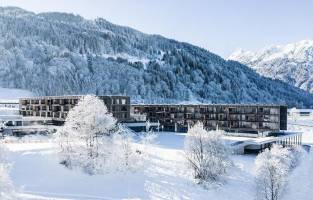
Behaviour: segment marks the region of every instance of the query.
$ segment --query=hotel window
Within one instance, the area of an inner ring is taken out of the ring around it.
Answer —
[[[264,114],[270,114],[270,108],[264,108],[263,111]]]
[[[258,124],[256,123],[252,123],[252,127],[253,129],[257,129],[258,128]]]
[[[122,105],[126,104],[126,99],[121,99],[121,104],[124,104]]]
[[[194,112],[194,108],[192,107],[187,107],[187,112],[189,113],[193,113]]]
[[[242,127],[245,128],[251,128],[252,127],[252,123],[250,122],[242,122]]]
[[[268,115],[264,115],[263,121],[269,122],[270,120],[270,116]]]
[[[127,111],[127,106],[122,106],[121,109],[121,111]]]
[[[276,115],[272,116],[270,116],[270,121],[273,122],[278,122],[279,121],[279,117]]]
[[[268,125],[270,128],[271,129],[279,129],[279,124],[277,123],[268,123]]]
[[[275,108],[271,108],[270,110],[270,114],[279,114],[279,110]]]
[[[229,113],[236,113],[236,108],[229,108]]]
[[[195,113],[195,118],[197,119],[201,119],[202,115],[199,113]]]
[[[68,106],[64,106],[64,110],[63,108],[64,111],[69,111],[70,107]]]

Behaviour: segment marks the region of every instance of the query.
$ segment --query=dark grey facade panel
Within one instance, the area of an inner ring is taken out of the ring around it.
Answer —
[[[219,128],[231,132],[256,133],[263,132],[277,132],[280,130],[284,130],[287,119],[283,121],[286,113],[280,110],[286,107],[282,106],[268,105],[244,105],[228,104],[218,105],[211,104],[207,105],[132,105],[132,109],[135,114],[139,114],[146,115],[147,120],[154,122],[160,122],[163,130],[172,131],[186,130],[192,125],[199,121],[203,122],[206,128],[211,130]]]
[[[231,104],[181,105],[183,104],[150,105],[130,105],[130,97],[124,96],[99,96],[104,102],[110,112],[121,122],[130,122],[135,120],[131,118],[131,109],[134,114],[145,115],[147,120],[154,122],[160,122],[162,131],[175,131],[186,132],[188,128],[198,121],[203,122],[206,128],[210,130],[219,128],[231,132],[237,132],[252,133],[256,134],[260,132],[276,132],[287,129],[287,106],[265,105],[253,105]],[[43,97],[26,98],[20,99],[20,113],[24,116],[34,116],[48,118],[62,122],[66,118],[68,111],[76,105],[82,96],[49,96]]]
[[[280,130],[287,130],[287,118],[288,112],[287,114],[288,110],[287,112],[288,109],[287,106],[280,106]]]

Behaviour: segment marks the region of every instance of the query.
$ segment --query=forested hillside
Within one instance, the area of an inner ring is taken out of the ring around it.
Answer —
[[[0,87],[27,89],[38,95],[84,94],[91,93],[102,95],[108,94],[113,95],[119,94],[130,95],[135,102],[166,103],[186,101],[213,103],[287,103],[288,105],[309,106],[313,105],[313,95],[282,82],[262,77],[246,66],[234,61],[227,61],[216,55],[193,45],[179,42],[156,35],[148,35],[127,27],[117,26],[103,19],[87,20],[79,16],[63,13],[46,13],[36,14],[17,8],[0,8]]]

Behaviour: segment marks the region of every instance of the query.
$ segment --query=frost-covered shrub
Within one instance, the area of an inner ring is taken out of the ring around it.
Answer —
[[[193,171],[194,178],[200,182],[208,182],[216,181],[220,179],[220,177],[224,175],[231,164],[231,160],[229,158],[229,151],[221,139],[221,133],[218,131],[211,131],[209,132],[205,130],[202,123],[199,122],[189,129],[185,141],[185,154],[187,161],[188,167],[190,167]]]
[[[255,162],[256,166],[256,180],[257,194],[257,198],[261,200],[276,200],[281,199],[284,190],[287,183],[289,173],[291,169],[292,165],[292,161],[289,150],[278,145],[274,145],[271,149],[267,149],[263,152],[258,155]]]
[[[144,160],[143,159],[143,155],[142,148],[139,148],[139,146],[135,144],[132,132],[124,126],[120,125],[119,124],[119,128],[118,132],[117,132],[112,135],[112,143],[110,151],[110,155],[111,155],[110,159],[106,166],[107,166],[107,170],[114,171],[118,171],[122,172],[133,171],[133,172],[139,170],[143,165]]]
[[[155,143],[155,139],[157,138],[157,134],[152,130],[148,130],[150,131],[142,132],[141,134],[140,141],[141,139],[141,144],[146,147],[149,147]]]
[[[295,169],[298,165],[300,165],[301,162],[305,153],[302,147],[293,147],[289,148],[290,153],[289,154],[291,163],[290,161],[290,167],[291,169]]]
[[[82,98],[74,108],[70,110],[66,119],[64,126],[57,133],[57,141],[60,148],[59,155],[63,164],[70,168],[75,167],[80,167],[89,174],[93,174],[96,173],[102,169],[106,158],[109,156],[109,149],[111,142],[111,138],[107,137],[116,125],[116,119],[108,111],[102,100],[94,96],[87,95]]]
[[[86,173],[91,175],[108,172],[119,171],[136,171],[141,165],[142,150],[138,150],[133,138],[132,132],[128,128],[116,123],[117,121],[108,111],[102,100],[94,96],[87,95],[81,99],[77,105],[71,110],[69,112],[64,125],[56,134],[56,140],[59,145],[59,156],[62,164],[69,168],[77,168],[81,169]]]

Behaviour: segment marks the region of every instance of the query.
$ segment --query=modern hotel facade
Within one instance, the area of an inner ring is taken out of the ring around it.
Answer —
[[[230,133],[244,133],[248,134],[269,133],[279,132],[281,130],[287,130],[287,107],[276,105],[254,105],[232,104],[207,104],[193,105],[171,104],[161,104],[157,105],[153,104],[148,105],[146,104],[130,104],[130,98],[126,96],[99,96],[104,102],[110,112],[121,122],[141,122],[148,121],[152,123],[158,123],[160,131],[167,131],[186,132],[188,128],[200,120],[208,130],[220,129]],[[70,109],[74,107],[82,96],[48,96],[44,97],[20,98],[19,105],[20,114],[24,117],[36,117],[53,120],[55,125],[62,124],[67,116]],[[141,116],[140,121],[133,116]]]
[[[187,131],[188,127],[199,121],[203,122],[205,127],[210,130],[219,128],[228,132],[253,134],[264,133],[273,133],[278,132],[281,130],[287,130],[287,106],[269,105],[249,105],[233,104],[217,105],[211,104],[213,105],[132,105],[131,109],[133,114],[140,115],[145,115],[147,120],[151,122],[159,122],[164,131],[176,131],[183,132]]]
[[[255,105],[233,104],[201,104],[197,105],[169,104],[149,104],[130,104],[130,98],[126,96],[99,96],[104,102],[110,112],[121,122],[135,131],[147,131],[147,127],[152,127],[158,131],[181,132],[187,132],[188,128],[199,121],[203,123],[206,129],[211,130],[219,129],[225,131],[224,139],[228,142],[234,151],[238,153],[253,153],[261,151],[275,143],[285,146],[297,146],[302,144],[302,134],[283,131],[287,129],[287,106],[277,105]],[[23,131],[35,124],[43,125],[36,128],[51,128],[63,124],[70,109],[74,107],[83,96],[48,96],[44,97],[24,98],[19,100],[19,111],[23,118],[18,120],[21,128],[17,127],[10,127],[12,134],[23,135]]]
[[[62,124],[67,116],[70,109],[74,107],[83,96],[47,96],[43,97],[39,97],[25,98],[19,100],[19,106],[20,114],[26,117],[40,117],[44,119],[48,119],[53,120],[53,123],[58,124]],[[108,109],[108,111],[112,113],[114,117],[118,119],[118,121],[122,122],[124,121],[128,121],[130,117],[130,98],[127,96],[97,96],[104,102]]]

